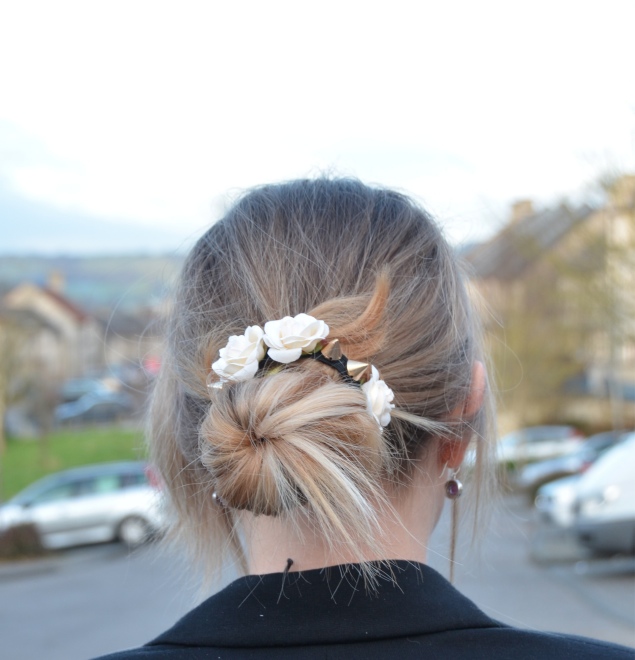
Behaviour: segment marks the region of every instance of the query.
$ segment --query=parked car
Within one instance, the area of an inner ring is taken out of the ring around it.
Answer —
[[[118,540],[131,547],[142,544],[162,528],[162,513],[160,492],[146,464],[142,462],[121,462],[95,465],[67,470],[41,479],[20,492],[0,508],[0,533],[12,526],[23,524],[33,524],[37,529],[44,547],[48,549],[55,549],[79,545]]]
[[[103,381],[97,378],[75,378],[66,381],[62,386],[60,394],[64,403],[75,401],[88,394],[102,394],[110,391]]]
[[[564,528],[571,527],[575,520],[575,509],[577,493],[577,486],[582,474],[575,474],[548,483],[539,488],[535,500],[535,505],[542,519],[548,522]]]
[[[512,466],[518,466],[530,462],[558,457],[572,453],[580,448],[584,436],[575,427],[554,425],[552,426],[539,426],[529,427],[515,431],[506,435],[499,441],[497,449],[497,462]]]
[[[57,424],[112,422],[130,415],[134,409],[133,401],[128,395],[114,392],[88,393],[77,400],[59,405],[55,410],[55,420]]]
[[[631,554],[635,553],[635,433],[631,433],[627,438],[604,454],[580,479],[576,487],[576,510],[575,531],[580,542],[595,551],[602,553],[614,553],[621,552]]]
[[[628,434],[624,431],[609,431],[592,436],[582,442],[579,449],[570,454],[529,464],[522,468],[516,480],[517,485],[522,489],[527,491],[533,501],[537,494],[537,490],[546,483],[581,472],[589,468],[601,454],[619,442]]]

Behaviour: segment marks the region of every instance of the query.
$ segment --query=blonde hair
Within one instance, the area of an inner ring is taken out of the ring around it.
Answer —
[[[406,488],[415,463],[438,436],[464,436],[468,427],[476,438],[484,438],[491,419],[491,398],[488,390],[481,412],[465,421],[450,416],[469,396],[473,361],[482,358],[479,324],[469,302],[458,261],[432,218],[409,198],[394,191],[368,187],[356,180],[323,178],[270,185],[249,191],[199,239],[184,265],[167,328],[165,355],[151,405],[149,436],[152,458],[165,482],[173,510],[173,537],[187,540],[195,556],[213,569],[234,558],[246,569],[244,553],[236,529],[237,512],[245,509],[257,515],[282,516],[292,524],[298,515],[307,516],[329,543],[349,549],[372,548],[381,557],[382,538],[376,514],[387,503],[386,488]],[[207,386],[211,365],[228,338],[249,326],[304,312],[325,321],[349,358],[371,362],[394,392],[396,405],[390,425],[382,431],[368,412],[362,391],[344,382],[337,372],[312,360],[301,360],[273,373],[260,373],[252,380],[234,383],[211,394]],[[220,495],[225,506],[215,506],[211,493]]]

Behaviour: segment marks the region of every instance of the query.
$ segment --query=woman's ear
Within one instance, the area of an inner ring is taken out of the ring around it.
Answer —
[[[470,441],[464,441],[456,439],[443,439],[439,448],[438,460],[440,467],[448,467],[453,470],[457,470],[462,463]]]
[[[486,385],[486,372],[483,363],[477,360],[473,363],[471,381],[469,394],[463,403],[458,405],[450,414],[450,418],[457,419],[468,419],[474,416],[480,409],[483,403]]]
[[[475,361],[473,365],[471,383],[469,395],[463,404],[458,406],[452,411],[451,416],[457,419],[468,419],[474,416],[479,411],[483,404],[486,385],[486,371],[483,363],[479,361]],[[458,469],[462,462],[470,440],[450,439],[443,440],[439,450],[439,462],[443,465],[447,466],[453,469]]]
[[[473,365],[470,392],[464,404],[461,415],[465,418],[471,418],[480,410],[483,404],[486,385],[486,371],[483,362],[476,360]]]

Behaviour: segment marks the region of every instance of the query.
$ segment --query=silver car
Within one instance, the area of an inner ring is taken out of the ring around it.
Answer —
[[[146,464],[142,462],[123,462],[87,466],[60,472],[37,481],[15,496],[0,508],[0,533],[13,526],[23,524],[33,524],[37,529],[44,547],[48,549],[55,549],[79,545],[119,540],[131,547],[140,545],[160,530],[162,521],[160,492]]]
[[[577,492],[576,488],[581,475],[575,474],[548,483],[539,488],[535,500],[535,505],[540,514],[541,518],[547,522],[552,523],[564,528],[572,526],[575,520],[575,509]]]
[[[516,480],[517,485],[522,489],[527,491],[533,499],[542,485],[561,478],[579,473],[590,467],[602,454],[625,438],[628,433],[624,431],[610,431],[597,434],[583,441],[579,450],[564,456],[528,464],[522,468]]]
[[[501,438],[497,446],[497,459],[499,463],[517,467],[528,463],[563,456],[571,453],[580,449],[583,436],[578,430],[570,426],[535,426],[521,429],[508,434]]]
[[[621,553],[635,554],[635,433],[631,433],[627,438],[604,454],[581,478],[576,487],[576,511],[575,530],[579,540],[582,544],[599,553]]]

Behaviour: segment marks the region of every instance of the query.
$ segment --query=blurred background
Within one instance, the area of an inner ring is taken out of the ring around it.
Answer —
[[[238,2],[35,2],[3,3],[0,36],[0,633],[8,658],[83,658],[146,642],[185,612],[198,596],[195,577],[152,540],[160,534],[161,512],[156,479],[144,461],[142,413],[161,361],[160,331],[172,284],[188,248],[242,190],[261,183],[322,174],[349,175],[410,193],[435,215],[468,270],[471,292],[484,317],[500,411],[497,459],[505,482],[477,549],[461,547],[456,585],[492,615],[513,625],[588,635],[635,646],[635,128],[632,35],[634,2],[401,2]],[[431,564],[447,575],[447,525],[444,519],[431,552]]]

